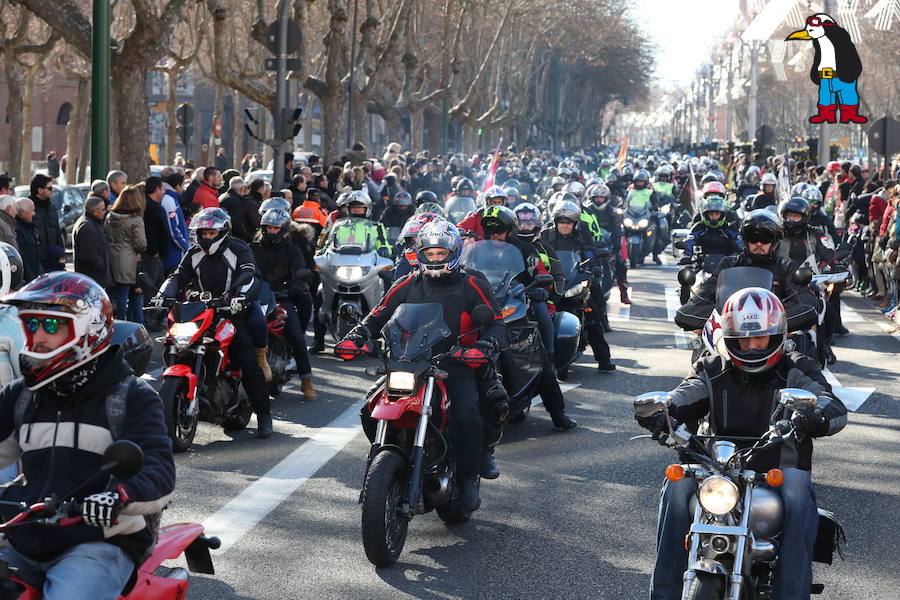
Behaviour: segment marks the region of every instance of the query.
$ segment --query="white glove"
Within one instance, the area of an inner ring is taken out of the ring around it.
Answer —
[[[122,506],[118,492],[106,491],[91,495],[84,499],[82,506],[82,519],[86,524],[98,527],[110,527],[114,524]]]
[[[230,304],[230,309],[232,313],[237,313],[242,311],[246,307],[247,303],[247,298],[242,296],[238,296],[231,299]]]
[[[161,295],[157,295],[150,298],[149,304],[154,307],[162,307],[165,301],[165,297]]]

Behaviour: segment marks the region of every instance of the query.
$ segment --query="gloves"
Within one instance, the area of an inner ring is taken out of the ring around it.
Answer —
[[[155,295],[149,300],[149,304],[154,307],[158,308],[163,306],[165,302],[166,298],[161,295]]]
[[[367,351],[366,344],[368,338],[367,331],[359,326],[357,326],[348,333],[343,340],[335,346],[335,354],[344,360],[350,360],[360,354],[360,350]]]
[[[245,309],[248,304],[248,299],[244,296],[236,296],[231,299],[230,304],[230,309],[232,313],[238,313]]]
[[[97,527],[110,527],[114,524],[123,504],[118,493],[111,491],[104,491],[104,492],[93,494],[83,500],[81,516],[83,520],[86,524]]]
[[[689,256],[685,255],[686,256],[683,256],[678,260],[677,265],[687,265],[691,264],[692,260],[693,259]]]
[[[659,414],[649,417],[642,417],[635,414],[635,419],[640,426],[650,431],[654,440],[659,440],[668,433],[665,414]]]
[[[457,348],[451,352],[451,357],[474,369],[480,367],[489,363],[491,354],[493,353],[494,345],[490,342],[486,340],[481,340],[472,347],[461,347]]]
[[[821,412],[815,410],[795,412],[790,420],[794,426],[798,440],[808,437],[814,438],[824,436],[828,430],[828,425],[827,420]]]
[[[538,303],[545,302],[549,299],[549,294],[547,290],[543,288],[537,287],[539,288],[534,288],[529,291],[528,296],[532,301]]]

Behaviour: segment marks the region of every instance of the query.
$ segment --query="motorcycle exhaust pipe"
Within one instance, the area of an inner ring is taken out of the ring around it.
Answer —
[[[423,494],[431,506],[440,506],[449,503],[451,496],[451,478],[449,473],[442,473],[432,478],[429,478],[426,482]]]

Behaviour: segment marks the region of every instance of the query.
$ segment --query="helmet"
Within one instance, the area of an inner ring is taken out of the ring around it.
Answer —
[[[576,224],[579,222],[581,214],[581,209],[577,202],[563,199],[555,204],[551,211],[551,219],[555,225],[561,221],[568,221]]]
[[[547,210],[552,214],[554,207],[561,202],[565,201],[569,201],[573,202],[577,204],[578,202],[577,198],[571,194],[567,192],[560,191],[553,194],[549,199],[547,203]]]
[[[803,192],[801,196],[809,202],[810,206],[811,216],[822,206],[823,198],[821,191],[814,185],[809,185]]]
[[[718,228],[723,226],[727,219],[725,198],[717,195],[711,195],[703,199],[702,203],[701,216],[703,222],[710,228]],[[720,212],[719,218],[714,221],[709,218],[708,212]]]
[[[459,195],[464,195],[460,193],[464,191],[470,192],[474,192],[474,186],[471,180],[465,177],[461,177],[454,188],[454,191]]]
[[[0,242],[0,296],[8,294],[11,291],[17,289],[22,282],[24,274],[24,270],[23,261],[19,252],[15,247],[10,244],[4,242]]]
[[[630,164],[626,163],[622,166],[621,177],[625,182],[631,182],[634,174],[634,171]]]
[[[114,326],[112,306],[104,289],[90,277],[76,272],[57,271],[37,277],[18,291],[4,297],[2,302],[17,307],[26,338],[25,347],[19,351],[20,369],[28,389],[35,390],[55,381],[69,393],[77,391],[93,372],[93,367],[80,369],[93,361],[109,348]],[[48,324],[44,319],[62,320],[69,325],[69,338],[56,349],[45,352],[37,352],[33,344],[33,336],[39,327],[47,328]]]
[[[345,208],[349,202],[350,192],[343,192],[339,194],[336,200],[336,205],[339,210]]]
[[[792,197],[802,197],[804,191],[811,185],[806,182],[798,182],[792,187],[790,195]]]
[[[517,188],[513,187],[506,187],[504,188],[507,193],[507,200],[506,205],[510,207],[514,207],[522,202],[522,198],[521,194]]]
[[[586,180],[584,184],[585,188],[590,188],[591,186],[603,183],[603,180],[599,177],[595,175],[595,176],[590,177]]]
[[[417,207],[415,214],[429,213],[433,213],[441,216],[442,217],[446,217],[446,214],[444,210],[438,203],[430,202],[425,202]]]
[[[760,182],[760,186],[761,188],[766,185],[770,185],[777,186],[777,179],[774,173],[768,172],[761,177]]]
[[[270,245],[279,245],[286,237],[291,220],[291,215],[286,210],[279,208],[268,209],[262,217],[260,221],[260,229],[262,236],[262,241]],[[280,228],[279,232],[272,234],[267,231],[267,226],[271,226]]]
[[[595,206],[602,209],[610,200],[610,190],[604,183],[599,183],[589,187],[586,192],[583,204],[587,207],[590,206]],[[600,202],[593,200],[596,198],[601,198]]]
[[[708,172],[703,176],[701,180],[701,184],[705,186],[706,185],[713,182],[719,182],[718,176],[712,172]]]
[[[216,254],[227,245],[231,232],[231,219],[227,212],[219,208],[209,207],[201,210],[191,219],[190,229],[196,237],[196,241],[206,255]],[[219,231],[214,239],[206,239],[199,235],[199,230],[209,229]]]
[[[724,198],[726,194],[726,189],[724,185],[717,180],[713,180],[705,184],[702,189],[702,195],[704,198],[708,195],[713,195],[720,196]]]
[[[783,227],[786,234],[793,236],[797,236],[805,233],[808,227],[810,204],[804,197],[793,197],[782,203],[779,213],[782,219]],[[794,221],[787,218],[788,213],[801,215],[801,220]]]
[[[655,176],[656,180],[662,182],[669,182],[673,173],[673,170],[671,166],[666,164],[663,164],[656,169]]]
[[[752,262],[768,262],[775,254],[779,241],[783,235],[783,231],[780,219],[777,215],[766,209],[756,209],[747,214],[741,224],[741,235],[744,241],[744,248]],[[755,258],[756,255],[749,253],[749,245],[753,240],[766,242],[771,241],[772,245],[767,256],[760,258]]]
[[[433,220],[422,227],[418,234],[416,243],[417,247],[416,253],[419,266],[425,276],[437,278],[454,273],[458,270],[462,249],[462,240],[458,230],[453,224],[445,220]],[[429,261],[425,256],[424,251],[432,248],[444,248],[449,250],[447,257],[439,261]],[[493,207],[497,209],[502,209],[505,207]]]
[[[613,169],[609,171],[605,178],[605,183],[609,186],[615,185],[618,181],[619,177],[619,173],[617,169]]]
[[[429,190],[424,190],[417,193],[415,199],[415,203],[417,207],[427,202],[438,203],[438,199],[435,193]]]
[[[401,191],[394,195],[392,200],[392,204],[397,207],[402,208],[407,208],[412,206],[413,201],[411,196],[407,191]]]
[[[565,191],[571,194],[577,198],[581,198],[585,190],[585,186],[581,183],[577,181],[572,181],[565,186]]]
[[[755,186],[759,183],[760,179],[760,168],[754,165],[750,165],[745,172],[743,177],[746,184],[753,186]]]
[[[611,159],[607,158],[603,158],[600,162],[601,169],[602,168],[608,168],[612,166],[612,162]]]
[[[779,298],[772,292],[766,289],[753,287],[744,289],[734,293],[726,300],[722,312],[721,324],[723,337],[727,352],[732,363],[736,368],[749,373],[759,373],[772,368],[782,356],[787,337],[787,322],[785,310]],[[769,336],[769,341],[765,348],[741,350],[740,339],[755,338]]]
[[[258,214],[262,215],[270,209],[279,208],[284,210],[290,212],[290,202],[284,198],[278,197],[272,197],[262,202],[258,210]]]
[[[403,252],[410,265],[418,265],[418,258],[416,252],[417,247],[416,243],[418,235],[422,228],[427,224],[435,220],[443,220],[443,217],[434,213],[422,213],[414,215],[407,220],[400,234],[399,238],[403,245]]]
[[[564,186],[566,182],[564,178],[559,176],[556,176],[551,179],[551,187],[556,188],[556,186]]]
[[[365,207],[365,211],[364,218],[368,219],[371,216],[373,204],[371,198],[367,192],[360,190],[357,190],[350,192],[346,200],[348,215],[351,208],[355,205],[361,205]]]
[[[518,205],[514,210],[517,221],[518,230],[517,235],[521,240],[531,243],[539,235],[541,227],[541,213],[538,207],[531,203],[526,202]]]
[[[503,198],[503,205],[506,205],[507,200],[508,196],[507,191],[503,188],[497,185],[493,185],[486,190],[484,194],[485,198],[486,205],[491,205],[493,199],[498,198]]]
[[[509,234],[514,234],[517,227],[517,219],[515,213],[510,209],[504,206],[486,206],[481,214],[481,223],[484,231],[488,235],[505,232]]]
[[[634,174],[633,181],[634,185],[636,189],[643,189],[649,184],[650,176],[649,172],[645,169],[641,169]]]

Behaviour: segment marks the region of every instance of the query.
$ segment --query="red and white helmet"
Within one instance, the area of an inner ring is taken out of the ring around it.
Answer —
[[[25,346],[19,353],[20,369],[29,390],[37,390],[97,358],[109,348],[114,328],[113,313],[111,303],[104,289],[90,277],[74,272],[57,271],[40,276],[16,292],[5,296],[2,301],[17,308],[25,336]],[[69,335],[65,342],[55,349],[47,352],[36,352],[33,348],[33,331],[28,327],[29,323],[47,329],[43,319],[55,319],[69,324]],[[42,321],[36,324],[35,319]]]
[[[783,354],[787,336],[787,323],[785,310],[779,298],[767,289],[754,287],[741,290],[731,295],[727,300],[722,311],[721,328],[727,352],[731,361],[737,368],[750,373],[758,373],[769,369],[775,365]],[[768,343],[765,348],[741,350],[740,339],[755,338],[769,336]]]
[[[717,181],[711,181],[704,186],[702,192],[702,197],[705,198],[708,196],[713,195],[720,196],[724,198],[727,192],[725,186],[721,183]]]

